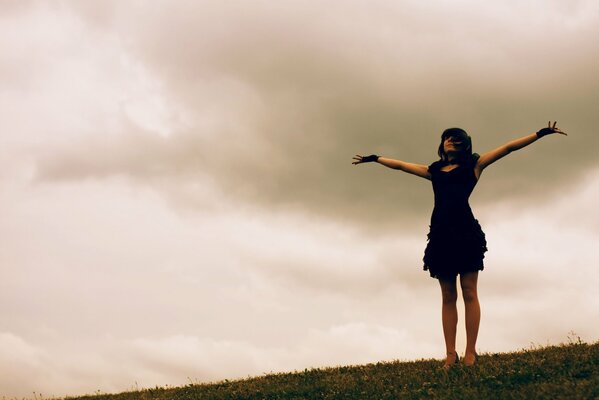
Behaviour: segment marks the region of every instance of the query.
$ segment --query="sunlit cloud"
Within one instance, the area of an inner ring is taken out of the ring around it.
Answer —
[[[433,198],[430,182],[376,165],[351,166],[353,154],[375,153],[422,164],[434,162],[441,131],[450,126],[461,126],[473,136],[474,151],[481,153],[530,133],[554,119],[570,135],[546,137],[485,170],[470,202],[487,235],[489,249],[479,281],[483,314],[479,351],[511,351],[532,343],[561,342],[571,330],[586,340],[596,340],[598,300],[595,250],[599,223],[595,207],[599,182],[594,131],[599,6],[593,1],[497,2],[389,1],[308,3],[296,1],[231,4],[212,2],[8,2],[0,12],[0,83],[0,236],[0,367],[0,396],[60,395],[128,390],[137,386],[173,385],[321,366],[440,356],[443,352],[438,285],[421,267]],[[462,349],[465,341],[461,325],[457,343]]]

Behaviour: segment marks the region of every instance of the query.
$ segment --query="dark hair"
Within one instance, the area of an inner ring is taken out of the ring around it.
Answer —
[[[438,149],[438,154],[442,162],[447,162],[447,155],[444,150],[444,142],[446,138],[451,137],[455,137],[461,140],[467,144],[466,149],[460,154],[458,162],[465,160],[469,160],[472,156],[472,141],[470,136],[462,128],[449,128],[444,131],[441,136],[441,142]]]

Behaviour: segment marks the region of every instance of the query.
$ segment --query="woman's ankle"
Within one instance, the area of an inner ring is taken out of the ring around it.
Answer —
[[[475,364],[477,360],[477,355],[476,351],[466,351],[463,358],[463,362],[465,366],[471,366]]]

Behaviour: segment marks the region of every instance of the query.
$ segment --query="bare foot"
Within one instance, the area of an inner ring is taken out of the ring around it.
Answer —
[[[463,361],[464,366],[471,366],[475,365],[477,359],[477,355],[476,352],[472,353],[470,352],[466,352],[468,353],[465,353]]]
[[[452,352],[454,353],[448,353],[446,359],[446,360],[443,366],[444,369],[447,370],[453,366],[458,364],[459,362],[459,358],[457,352]]]

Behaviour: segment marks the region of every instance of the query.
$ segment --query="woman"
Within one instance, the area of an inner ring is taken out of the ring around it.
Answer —
[[[474,217],[468,203],[468,199],[483,170],[491,164],[512,152],[520,149],[547,135],[556,133],[567,135],[550,122],[548,126],[535,133],[509,142],[502,146],[481,155],[472,152],[471,137],[461,128],[450,128],[443,132],[438,152],[440,159],[428,166],[404,162],[375,155],[365,156],[355,155],[353,165],[370,162],[377,162],[387,167],[404,171],[432,181],[435,203],[432,215],[427,245],[424,254],[424,270],[428,270],[431,277],[438,279],[442,294],[442,321],[446,350],[445,369],[460,362],[455,348],[457,324],[457,276],[459,275],[465,307],[465,319],[467,343],[463,361],[464,365],[471,366],[476,363],[476,347],[480,318],[480,308],[477,293],[477,284],[478,272],[484,269],[483,262],[484,254],[487,250],[485,236],[478,222]]]

